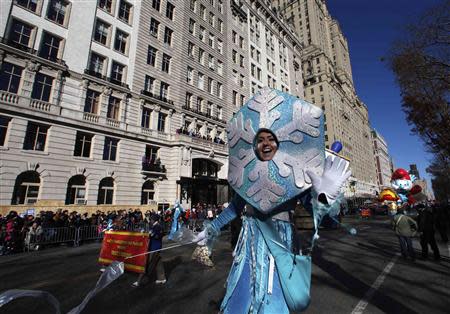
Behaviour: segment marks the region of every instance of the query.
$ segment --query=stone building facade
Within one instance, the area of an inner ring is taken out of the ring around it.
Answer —
[[[352,191],[348,191],[348,195],[364,197],[374,197],[378,188],[376,170],[372,148],[371,128],[369,121],[367,106],[359,99],[354,88],[348,43],[337,21],[330,16],[325,0],[302,0],[296,1],[278,0],[273,2],[273,6],[296,31],[304,47],[302,62],[305,89],[304,94],[305,99],[324,109],[325,117],[326,146],[329,147],[334,141],[339,140],[343,145],[342,155],[350,159],[352,174],[350,181],[352,185]]]
[[[184,1],[164,0],[129,1],[118,0],[79,1],[57,0],[7,0],[1,2],[0,19],[0,155],[0,205],[4,212],[15,206],[79,207],[103,208],[157,205],[167,207],[179,198],[187,208],[198,202],[219,204],[228,201],[226,123],[244,102],[260,88],[267,85],[303,96],[301,59],[302,45],[293,33],[274,12],[267,1],[201,0]]]
[[[390,187],[391,176],[392,174],[391,170],[390,157],[388,151],[388,146],[383,136],[376,130],[372,130],[371,134],[373,141],[373,148],[374,154],[377,173],[377,183],[380,191],[385,188]]]

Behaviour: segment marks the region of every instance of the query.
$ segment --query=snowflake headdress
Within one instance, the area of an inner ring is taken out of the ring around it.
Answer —
[[[229,167],[228,180],[233,189],[250,204],[262,212],[267,213],[283,203],[295,197],[311,186],[311,179],[306,175],[305,170],[311,170],[319,174],[323,171],[324,151],[323,125],[322,110],[315,106],[288,94],[269,88],[263,88],[236,113],[227,126],[229,150]],[[279,146],[272,160],[268,161],[261,161],[256,155],[254,148],[254,139],[260,129],[268,129],[276,136]]]

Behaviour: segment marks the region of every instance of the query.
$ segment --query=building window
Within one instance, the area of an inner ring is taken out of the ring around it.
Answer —
[[[164,43],[168,44],[170,46],[172,42],[172,36],[173,32],[170,28],[166,27],[165,29],[164,38]]]
[[[215,17],[213,13],[211,11],[209,14],[209,23],[213,28],[215,25]]]
[[[105,140],[103,154],[103,160],[107,160],[114,161],[116,160],[118,147],[119,140],[114,138],[109,137],[105,137]]]
[[[195,21],[192,19],[190,19],[189,24],[189,31],[193,36],[195,33]]]
[[[208,42],[209,46],[213,48],[214,50],[214,35],[210,33],[209,36],[209,40]]]
[[[150,204],[154,199],[155,190],[154,188],[154,184],[152,181],[148,180],[143,184],[142,189],[141,204],[144,205]]]
[[[112,0],[99,0],[98,3],[98,7],[110,13],[112,13]]]
[[[41,183],[39,173],[35,171],[26,171],[17,176],[14,187],[12,199],[11,201],[12,205],[27,204],[33,204],[37,202],[39,194],[40,184]]]
[[[91,53],[89,69],[91,71],[96,75],[102,76],[104,72],[104,69],[105,57],[99,55],[95,53]]]
[[[130,23],[130,19],[132,7],[133,6],[125,1],[121,0],[120,3],[118,18],[126,22],[126,23]]]
[[[188,66],[187,71],[187,83],[191,84],[192,86],[194,81],[193,72],[193,68],[192,68]]]
[[[219,38],[217,41],[217,48],[219,52],[219,53],[223,54],[223,43]]]
[[[110,96],[109,99],[107,111],[107,118],[115,120],[119,120],[120,103],[120,99],[112,96]]]
[[[188,108],[192,108],[192,103],[193,95],[190,93],[186,93],[185,106]]]
[[[100,97],[100,93],[96,91],[88,89],[86,95],[84,110],[84,112],[95,114],[98,114],[99,102]]]
[[[169,93],[169,84],[165,83],[166,82],[161,82],[160,89],[160,96],[163,100],[167,100]]]
[[[163,54],[162,65],[162,71],[168,73],[169,73],[170,67],[171,56],[167,55],[168,54]]]
[[[62,0],[51,0],[50,5],[49,3],[47,14],[47,18],[61,25],[65,25],[65,21],[68,10],[70,3],[70,2]]]
[[[208,91],[212,96],[214,92],[213,82],[213,79],[212,78],[208,78]]]
[[[93,135],[88,133],[80,132],[78,131],[76,135],[75,145],[74,150],[74,156],[84,157],[89,158],[91,154],[91,150]]]
[[[38,0],[16,0],[16,2],[18,5],[23,7],[31,11],[36,12],[37,10],[37,6]]]
[[[109,177],[106,177],[101,180],[99,184],[98,197],[97,201],[97,205],[109,204],[113,204],[114,186],[114,182],[113,178]]]
[[[26,47],[29,47],[31,43],[30,42],[31,37],[33,29],[33,27],[17,20],[13,20],[10,32],[9,39],[13,42]]]
[[[156,63],[157,49],[153,47],[149,46],[148,46],[147,63],[150,65],[155,66]]]
[[[203,90],[204,88],[204,76],[203,74],[199,72],[198,75],[198,84],[197,86],[198,88]]]
[[[144,107],[142,109],[142,116],[141,123],[141,127],[149,129],[150,127],[151,115],[152,111],[148,108]]]
[[[190,9],[194,12],[196,12],[196,8],[197,2],[196,0],[190,0]]]
[[[200,7],[200,15],[204,21],[205,19],[206,21],[206,8],[205,6],[201,4]]]
[[[65,203],[66,205],[73,204],[85,204],[86,202],[86,177],[82,175],[77,175],[70,178],[68,184]]]
[[[199,39],[203,42],[207,41],[206,40],[206,31],[204,27],[200,26]]]
[[[223,110],[222,107],[218,106],[217,109],[217,117],[218,119],[222,119],[223,114]]]
[[[44,151],[45,149],[47,135],[49,127],[50,126],[38,124],[33,122],[29,122],[27,126],[26,132],[25,136],[23,150],[29,150]]]
[[[49,102],[53,83],[53,77],[41,73],[37,73],[35,77],[35,81],[33,85],[33,88],[31,98]]]
[[[237,63],[237,51],[233,50],[232,51],[232,60],[236,65]]]
[[[198,62],[203,65],[204,65],[204,51],[200,48],[199,47],[198,58]]]
[[[154,83],[155,79],[153,77],[146,75],[145,77],[144,86],[144,90],[148,92],[153,93]]]
[[[219,60],[217,62],[217,71],[219,75],[223,75],[223,62]]]
[[[190,57],[194,57],[194,44],[190,42],[188,42],[188,56]]]
[[[223,97],[223,87],[222,83],[218,82],[217,85],[217,91],[218,97],[222,99]]]
[[[0,117],[0,147],[3,146],[5,146],[7,133],[8,129],[9,123],[11,119],[7,117],[1,116]]]
[[[208,117],[211,117],[212,115],[213,107],[213,103],[208,101],[207,108],[206,107],[207,111],[206,113]]]
[[[12,93],[17,94],[18,92],[21,80],[21,76],[23,68],[16,65],[5,62],[3,62],[1,67],[0,78],[0,89]]]
[[[196,110],[199,112],[201,112],[203,108],[203,99],[201,97],[197,97]]]
[[[214,70],[214,57],[211,55],[209,55],[208,58],[208,65],[209,69]]]
[[[173,20],[173,16],[175,7],[172,3],[168,2],[167,1],[166,13],[166,17],[170,19],[171,20]]]
[[[223,21],[220,19],[218,19],[218,28],[221,33],[223,33]]]
[[[128,41],[128,34],[117,29],[116,32],[115,40],[114,45],[114,49],[124,54],[126,54],[127,45]]]
[[[124,78],[124,72],[125,66],[115,61],[113,61],[111,71],[111,77],[112,81],[118,82],[122,82]]]
[[[153,9],[158,10],[156,11],[160,11],[160,2],[162,1],[158,0],[152,0],[152,5]]]
[[[233,105],[236,106],[237,106],[238,102],[238,95],[236,91],[233,91]]]
[[[104,45],[108,45],[108,40],[111,26],[108,24],[98,19],[96,21],[94,37],[94,40]]]
[[[53,61],[56,61],[58,58],[60,45],[61,43],[61,38],[55,36],[49,33],[43,31],[43,35],[40,49],[39,54],[40,57]]]
[[[166,122],[167,114],[160,112],[159,111],[158,118],[158,123],[157,130],[161,132],[165,132],[166,126]]]
[[[153,18],[152,17],[150,24],[150,34],[155,37],[157,38],[158,37],[158,33],[160,22]]]

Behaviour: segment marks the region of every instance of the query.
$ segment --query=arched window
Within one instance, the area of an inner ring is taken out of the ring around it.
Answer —
[[[107,204],[113,204],[114,188],[114,179],[111,177],[106,177],[101,180],[99,184],[98,196],[97,203],[98,205]]]
[[[75,175],[69,179],[68,184],[65,203],[66,205],[73,204],[85,204],[86,202],[86,177],[83,175]]]
[[[142,189],[141,200],[141,204],[144,205],[148,204],[152,201],[154,200],[155,189],[154,188],[154,182],[148,180],[143,184]]]
[[[33,204],[37,202],[39,193],[40,185],[40,177],[38,172],[34,171],[26,171],[17,176],[13,192],[11,203],[12,205],[25,204]]]

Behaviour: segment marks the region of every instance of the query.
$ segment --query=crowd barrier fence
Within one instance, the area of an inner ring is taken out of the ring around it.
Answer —
[[[67,243],[75,246],[79,246],[85,241],[101,240],[106,230],[103,226],[99,225],[86,225],[88,226],[72,227],[48,228],[42,229],[42,233],[39,235],[34,235],[28,234],[25,239],[25,250],[28,251],[38,249],[43,246],[48,245]],[[141,223],[121,225],[120,230],[127,231],[144,232],[148,233],[150,231],[151,227],[150,223],[146,222],[141,222]],[[196,231],[202,230],[203,223],[203,219],[192,219],[185,225],[190,229]],[[165,234],[170,233],[170,224],[163,224],[163,229]]]

